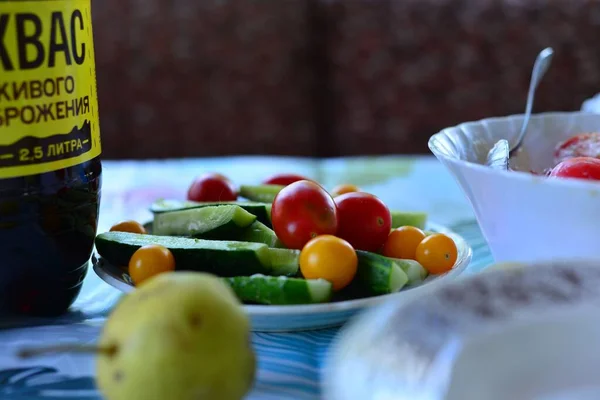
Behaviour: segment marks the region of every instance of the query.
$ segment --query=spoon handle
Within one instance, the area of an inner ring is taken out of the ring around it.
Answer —
[[[520,146],[521,143],[525,135],[532,111],[535,92],[540,82],[547,71],[554,53],[552,48],[546,48],[541,51],[537,57],[534,65],[527,98],[526,111],[522,126],[518,138],[511,151]]]

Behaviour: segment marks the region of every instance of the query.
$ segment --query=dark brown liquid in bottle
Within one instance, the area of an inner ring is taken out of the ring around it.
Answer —
[[[52,316],[64,313],[74,301],[79,293],[88,268],[88,262],[92,253],[98,218],[101,183],[101,161],[97,158],[72,167],[37,175],[6,179],[0,179],[0,309],[2,313]]]

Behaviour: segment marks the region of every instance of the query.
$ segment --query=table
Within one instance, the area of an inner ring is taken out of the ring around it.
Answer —
[[[104,166],[104,178],[99,231],[105,231],[114,223],[124,218],[143,221],[151,217],[146,207],[157,198],[184,198],[187,188],[193,177],[207,171],[221,172],[240,184],[256,184],[268,175],[278,172],[295,172],[317,179],[329,188],[338,183],[354,183],[378,196],[393,209],[424,210],[430,214],[430,220],[449,226],[465,237],[474,250],[474,258],[466,273],[477,271],[491,263],[492,259],[467,201],[453,179],[432,156],[408,157],[397,156],[330,159],[319,161],[297,158],[245,157],[153,161],[105,161]],[[94,387],[94,358],[88,355],[66,354],[49,356],[23,361],[14,356],[15,349],[25,345],[40,345],[51,342],[71,342],[92,343],[97,339],[104,319],[121,294],[102,281],[90,269],[80,296],[68,314],[56,319],[30,318],[0,322],[0,395],[2,399],[98,399],[102,398]],[[294,333],[253,333],[253,343],[258,355],[258,374],[254,389],[249,396],[249,400],[287,399],[310,400],[320,398],[319,376],[321,362],[326,355],[328,346],[338,331],[334,329]]]

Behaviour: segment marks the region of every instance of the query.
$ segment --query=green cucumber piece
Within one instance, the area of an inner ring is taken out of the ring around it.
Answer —
[[[406,259],[398,259],[392,258],[391,260],[395,262],[406,274],[408,278],[407,285],[414,286],[422,283],[428,275],[428,271],[418,262],[414,260]]]
[[[236,237],[232,237],[232,239],[245,242],[249,242],[264,243],[270,247],[279,248],[286,248],[277,237],[274,231],[265,225],[258,221],[256,221],[246,228]]]
[[[160,213],[176,211],[213,206],[228,205],[235,205],[240,207],[257,217],[257,220],[271,228],[271,203],[244,201],[220,202],[201,202],[185,201],[169,199],[158,199],[150,207],[150,211],[155,215]]]
[[[219,206],[212,206],[182,210],[156,214],[154,218],[152,230],[154,235],[183,236],[200,237],[209,239],[230,239],[235,236],[255,222],[256,216],[238,206],[232,205],[223,205]]]
[[[240,300],[246,303],[254,303],[272,305],[283,305],[306,304],[324,303],[330,301],[332,294],[332,285],[329,281],[322,279],[305,280],[301,278],[279,277],[266,276],[261,274],[256,274],[251,276],[247,276],[224,278],[226,282],[230,285]]]
[[[394,229],[403,226],[413,226],[424,230],[425,225],[427,221],[427,213],[423,212],[415,212],[397,211],[391,210],[392,225],[392,229]]]
[[[294,250],[278,248],[269,248],[270,265],[272,269],[277,271],[282,270],[288,271],[284,274],[270,274],[273,275],[284,275],[288,276],[297,275],[299,272],[299,260],[300,250]],[[293,272],[289,266],[295,266],[295,270]]]
[[[281,185],[259,185],[255,186],[245,185],[241,185],[239,195],[251,201],[272,203],[274,199],[279,192],[279,191],[285,187]]]
[[[259,273],[271,275],[294,275],[298,274],[299,250],[271,249],[266,244],[231,241],[218,241],[169,236],[146,235],[124,232],[105,232],[97,236],[95,242],[96,248],[99,255],[115,266],[126,266],[134,252],[142,246],[153,244],[162,245],[171,251],[175,259],[177,270],[189,270],[209,272],[223,277],[236,276],[247,276]]]
[[[398,291],[408,283],[409,279],[407,275],[398,264],[391,259],[377,254],[365,251],[357,250],[358,262],[357,274],[355,279],[356,285],[369,295],[379,295],[393,293]]]

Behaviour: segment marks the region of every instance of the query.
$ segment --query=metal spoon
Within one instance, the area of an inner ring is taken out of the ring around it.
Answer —
[[[534,64],[528,93],[525,116],[523,122],[520,133],[515,142],[511,147],[506,139],[502,139],[497,142],[488,153],[486,163],[489,166],[493,168],[507,170],[510,156],[514,154],[520,147],[526,134],[532,111],[535,92],[539,84],[549,67],[554,53],[552,48],[545,48],[538,55]]]

